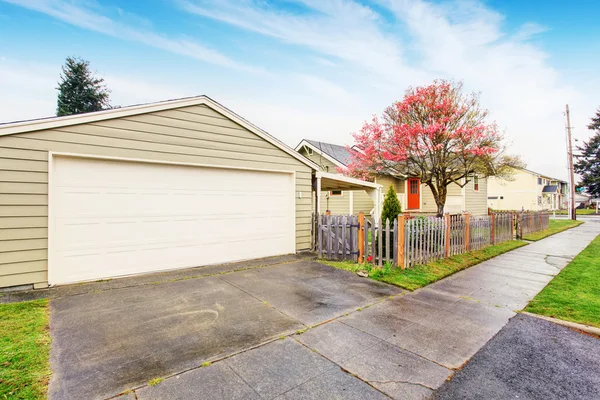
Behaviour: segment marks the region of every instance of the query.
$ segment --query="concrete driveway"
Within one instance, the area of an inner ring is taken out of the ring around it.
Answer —
[[[505,326],[556,274],[600,232],[600,223],[587,223],[582,226],[494,258],[412,293],[308,260],[299,260],[295,257],[255,262],[240,267],[222,266],[83,285],[74,285],[52,292],[55,298],[51,303],[52,366],[54,374],[50,384],[50,399],[110,398],[122,393],[120,400],[175,399],[385,399],[427,399]],[[148,384],[152,378],[166,378],[156,385]],[[19,300],[41,292],[20,294]]]
[[[355,310],[400,293],[400,289],[370,280],[308,260],[301,260],[263,268],[256,268],[235,272],[222,271],[217,275],[170,281],[168,274],[161,274],[159,282],[149,283],[146,277],[140,278],[139,285],[130,278],[130,287],[115,288],[109,283],[90,292],[52,299],[50,304],[52,345],[51,360],[53,373],[49,389],[50,399],[77,399],[110,398],[127,390],[147,384],[153,378],[166,377],[199,367],[205,362],[226,357]],[[76,288],[67,288],[67,294],[80,293]],[[288,356],[295,353],[290,349]]]

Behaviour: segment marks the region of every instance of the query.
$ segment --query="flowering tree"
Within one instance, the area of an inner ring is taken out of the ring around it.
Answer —
[[[512,168],[524,166],[518,158],[506,155],[502,137],[495,123],[486,123],[488,111],[480,108],[478,94],[462,94],[462,84],[439,80],[426,87],[408,88],[402,101],[396,103],[386,109],[380,119],[376,116],[369,122],[365,122],[362,130],[354,135],[356,151],[351,151],[352,158],[345,173],[363,179],[372,179],[374,175],[389,173],[418,178],[430,188],[436,203],[438,217],[443,215],[448,185],[455,184],[464,187],[474,175],[510,177]]]

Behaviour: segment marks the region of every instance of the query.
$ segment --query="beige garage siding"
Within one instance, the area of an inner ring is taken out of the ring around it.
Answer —
[[[479,189],[477,192],[473,190],[474,186],[472,179],[465,187],[465,200],[466,210],[467,210],[474,215],[487,215],[487,208],[488,186],[487,184],[488,180],[487,178],[479,178]]]
[[[246,129],[206,106],[199,105],[54,129],[10,135],[0,137],[0,287],[34,283],[42,285],[47,282],[48,192],[48,151],[174,162],[292,171],[296,171],[296,191],[304,193],[301,199],[296,196],[296,249],[301,250],[310,248],[311,192],[311,168]]]

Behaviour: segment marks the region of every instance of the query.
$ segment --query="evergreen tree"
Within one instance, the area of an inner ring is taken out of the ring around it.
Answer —
[[[596,115],[595,116],[591,118],[591,122],[588,126],[588,129],[595,131],[600,131],[600,108],[596,111]]]
[[[396,193],[393,187],[394,186],[390,186],[385,196],[382,211],[382,221],[384,225],[388,218],[392,227],[394,222],[402,211],[401,206]]]
[[[89,62],[78,58],[67,57],[65,64],[62,68],[59,85],[57,89],[59,91],[57,105],[57,116],[62,116],[89,112],[98,111],[105,109],[110,108],[109,99],[109,91],[106,87],[102,78],[96,78],[89,68]]]
[[[389,218],[391,231],[390,234],[390,243],[394,243],[395,238],[394,237],[393,230],[394,222],[402,211],[401,210],[401,206],[396,193],[393,187],[394,186],[390,186],[384,198],[384,200],[381,217],[382,217],[382,224],[385,229],[386,222]],[[386,254],[386,242],[387,241],[383,240],[382,247],[383,253],[381,254]],[[392,254],[393,245],[390,250],[390,254]]]
[[[581,176],[581,180],[578,185],[578,186],[587,188],[587,192],[595,197],[600,197],[600,125],[596,130],[595,134],[591,137],[589,141],[585,142],[583,146],[578,146],[577,148],[580,153],[575,155],[576,161],[574,165],[574,171]],[[597,118],[600,120],[600,115],[597,114]]]

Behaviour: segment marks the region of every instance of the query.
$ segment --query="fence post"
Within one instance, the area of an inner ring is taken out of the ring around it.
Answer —
[[[468,252],[470,251],[470,235],[471,237],[470,230],[470,219],[471,215],[469,214],[465,214],[465,251]]]
[[[510,240],[514,240],[515,221],[514,214],[512,211],[510,214],[510,228],[511,226],[510,233]]]
[[[445,257],[449,257],[450,253],[450,242],[451,234],[450,236],[451,228],[451,221],[450,214],[445,214],[444,218],[445,218],[446,223],[445,238]]]
[[[359,211],[358,217],[358,226],[359,224],[358,231],[358,263],[361,264],[364,262],[365,240],[364,241],[365,233],[364,229],[365,221],[364,213]]]
[[[495,213],[492,213],[491,216],[491,244],[494,245],[496,244],[496,239],[495,241],[496,233],[496,228],[495,217]]]
[[[397,262],[399,267],[403,270],[405,267],[404,259],[405,249],[404,247],[405,243],[405,219],[404,215],[398,215],[398,229],[397,238],[398,258]]]

